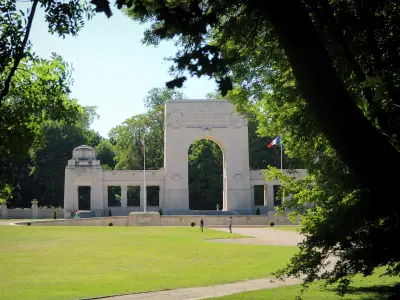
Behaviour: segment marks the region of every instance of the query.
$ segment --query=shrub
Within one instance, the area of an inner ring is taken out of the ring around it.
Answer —
[[[160,216],[164,215],[163,214],[162,209],[160,207],[159,212]]]
[[[195,222],[191,222],[191,226],[194,227],[196,225]]]
[[[53,219],[54,219],[58,218],[56,216],[56,211],[54,211],[53,214]]]
[[[110,208],[108,214],[110,216],[112,216],[112,213]]]
[[[269,223],[272,228],[275,224],[274,223],[274,222],[270,221],[272,222]]]
[[[256,213],[256,215],[260,215],[260,210],[261,209],[257,208]]]
[[[32,224],[29,222],[25,225],[30,226]]]
[[[107,225],[109,226],[113,226],[113,223],[111,222]]]

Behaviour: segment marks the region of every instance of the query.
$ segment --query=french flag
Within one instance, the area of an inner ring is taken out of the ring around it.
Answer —
[[[274,145],[280,145],[281,143],[281,136],[277,136],[279,137],[275,138],[272,142],[271,141],[267,147],[270,148]]]

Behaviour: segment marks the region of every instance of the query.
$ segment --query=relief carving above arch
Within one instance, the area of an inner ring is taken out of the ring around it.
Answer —
[[[240,128],[247,125],[247,119],[241,116],[240,116],[234,112],[231,112],[229,116],[230,123],[232,127],[236,128]]]
[[[169,126],[175,129],[178,129],[185,125],[185,122],[183,113],[179,110],[174,110],[167,114],[166,119],[166,126]]]

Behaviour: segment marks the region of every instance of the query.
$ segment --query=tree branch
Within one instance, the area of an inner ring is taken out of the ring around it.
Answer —
[[[370,123],[351,99],[338,76],[318,35],[301,0],[281,0],[279,1],[266,1],[265,5],[271,22],[280,36],[294,74],[301,88],[315,120],[332,145],[338,153],[343,162],[347,165],[360,184],[371,192],[371,199],[384,198],[388,200],[388,204],[396,198],[395,186],[397,182],[389,174],[395,169],[400,168],[400,154],[390,143],[388,139],[384,136]],[[364,204],[367,212],[371,211],[374,203],[368,202]],[[391,187],[381,191],[383,186]],[[379,152],[374,146],[379,144]],[[374,165],[374,169],[372,171],[370,165]],[[367,157],[369,164],[365,163]]]
[[[20,47],[14,60],[14,63],[6,80],[5,79],[4,87],[1,93],[0,98],[0,105],[4,99],[7,95],[9,91],[12,78],[13,78],[20,62],[24,56],[24,51],[27,44],[31,29],[32,24],[36,9],[39,0],[33,0],[31,11],[29,16],[24,38]]]

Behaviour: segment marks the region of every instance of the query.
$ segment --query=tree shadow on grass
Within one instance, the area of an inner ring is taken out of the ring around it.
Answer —
[[[397,285],[374,285],[376,286],[353,287],[349,287],[346,294],[351,294],[360,295],[360,300],[395,300],[400,299],[400,287]]]

